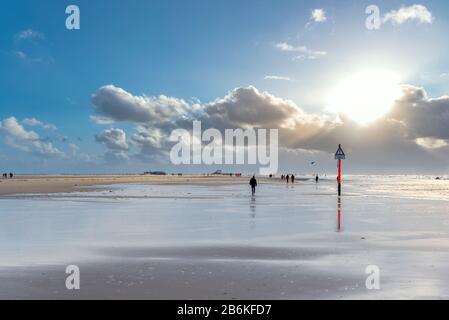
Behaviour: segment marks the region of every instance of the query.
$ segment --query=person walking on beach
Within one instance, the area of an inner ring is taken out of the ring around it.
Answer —
[[[289,178],[290,178],[288,174],[286,175],[286,179],[287,185],[289,182]]]
[[[291,178],[292,185],[293,183],[294,185],[295,177],[292,173]]]
[[[318,184],[319,180],[319,176],[317,174],[315,180],[316,180],[316,184]]]
[[[257,181],[254,175],[250,180],[249,184],[250,184],[252,192],[252,195],[255,195],[257,185]]]
[[[9,173],[10,180],[11,179],[13,178],[13,173]]]

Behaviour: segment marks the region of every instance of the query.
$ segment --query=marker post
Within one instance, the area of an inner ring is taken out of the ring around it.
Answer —
[[[339,147],[335,155],[335,158],[338,162],[338,178],[337,176],[338,184],[338,196],[341,196],[341,186],[342,164],[342,160],[346,159],[345,158],[345,155],[342,149],[341,144],[339,144]]]

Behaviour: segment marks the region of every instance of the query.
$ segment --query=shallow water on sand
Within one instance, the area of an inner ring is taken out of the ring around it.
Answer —
[[[199,264],[211,262],[226,262],[244,265],[252,263],[267,265],[273,264],[291,268],[301,266],[301,276],[319,273],[325,279],[351,279],[340,288],[338,297],[346,298],[355,297],[413,298],[418,297],[449,297],[449,282],[445,272],[449,266],[449,210],[446,195],[447,182],[428,179],[387,177],[349,177],[345,182],[343,196],[340,200],[340,214],[334,179],[324,179],[317,185],[311,181],[288,185],[276,183],[259,185],[256,197],[251,197],[248,184],[207,186],[173,185],[114,185],[89,192],[18,198],[11,197],[0,199],[0,267],[34,266],[112,261],[116,259],[146,260],[189,260]],[[382,290],[368,292],[364,287],[366,266],[375,264],[382,270]],[[315,297],[328,297],[324,294]]]

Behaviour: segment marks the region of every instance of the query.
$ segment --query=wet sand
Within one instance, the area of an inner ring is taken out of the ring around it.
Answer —
[[[266,248],[266,258],[254,261],[238,260],[238,253],[233,260],[214,261],[214,259],[185,257],[181,259],[169,260],[154,258],[149,248],[146,255],[132,261],[127,253],[125,258],[113,258],[103,262],[78,264],[81,271],[81,281],[80,290],[69,291],[64,287],[65,279],[64,266],[24,267],[6,268],[0,272],[0,279],[2,286],[0,292],[0,299],[150,299],[154,300],[167,299],[183,300],[196,299],[207,300],[258,299],[337,299],[347,295],[347,284],[351,283],[351,293],[363,293],[363,279],[349,276],[332,277],[322,272],[314,272],[313,269],[295,264],[273,263],[270,257],[274,248]],[[321,254],[316,252],[311,256],[306,249],[305,260],[318,258]],[[189,256],[189,248],[184,248],[182,256]],[[251,248],[245,247],[246,253],[251,256]],[[301,259],[301,253],[297,251],[295,259]],[[233,247],[228,252],[233,256]],[[260,254],[260,248],[253,248]],[[275,254],[277,261],[280,254]],[[293,259],[290,255],[287,260]],[[196,250],[192,251],[194,257]]]
[[[309,299],[449,299],[449,214],[445,193],[447,182],[416,181],[417,193],[413,193],[408,180],[382,179],[371,182],[366,179],[345,181],[340,213],[333,179],[324,180],[317,187],[311,180],[288,186],[277,181],[261,180],[256,197],[251,199],[247,178],[212,177],[222,182],[211,186],[209,178],[160,184],[142,183],[101,185],[70,193],[9,196],[0,196],[0,299]],[[65,267],[71,264],[79,266],[81,274],[81,290],[71,292],[65,288]],[[365,286],[368,265],[377,265],[381,272],[381,290],[368,290]],[[440,198],[420,197],[424,190],[433,190],[438,187]],[[386,192],[390,188],[396,192]]]
[[[34,194],[63,193],[77,191],[92,191],[83,187],[131,183],[164,184],[182,184],[205,185],[212,185],[241,182],[245,182],[249,179],[245,177],[213,176],[203,176],[199,175],[183,176],[173,176],[169,175],[165,176],[147,175],[97,175],[95,176],[17,176],[13,179],[0,179],[0,195],[23,194],[31,193]]]

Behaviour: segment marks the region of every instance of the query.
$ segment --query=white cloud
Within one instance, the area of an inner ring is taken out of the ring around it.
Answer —
[[[20,50],[16,50],[18,51],[14,51],[14,55],[18,58],[23,60],[27,60],[28,58],[28,56],[22,51]]]
[[[11,52],[12,55],[21,60],[26,62],[35,63],[51,62],[52,60],[52,58],[44,59],[45,58],[36,57],[34,58],[29,56],[28,54],[21,50],[16,50]]]
[[[70,150],[71,156],[72,158],[85,162],[92,162],[93,160],[91,156],[85,153],[81,152],[80,151],[80,147],[77,145],[73,143],[71,143],[68,145]]]
[[[78,152],[80,148],[79,147],[79,146],[73,143],[70,143],[69,146],[70,150],[76,152],[77,150]]]
[[[318,23],[323,22],[325,22],[327,19],[326,14],[324,10],[325,9],[313,9],[311,15],[311,20]]]
[[[107,162],[114,163],[123,163],[129,160],[129,156],[123,151],[108,151],[104,153],[104,158]]]
[[[45,35],[37,31],[31,29],[27,29],[17,33],[15,36],[16,41],[27,40],[39,39],[41,40],[45,39]]]
[[[44,157],[63,158],[65,157],[65,153],[54,147],[51,142],[42,140],[37,133],[33,131],[29,131],[25,130],[23,126],[19,123],[15,117],[10,117],[0,122],[0,130],[6,137],[6,143],[15,148],[27,152],[39,155]]]
[[[36,133],[32,131],[27,131],[22,127],[24,126],[20,125],[14,117],[9,117],[11,118],[4,119],[0,124],[0,129],[5,133],[20,140],[35,141],[39,140],[39,135]]]
[[[109,113],[111,117],[120,114],[119,119],[124,119],[136,125],[136,134],[132,135],[128,142],[140,148],[140,155],[156,155],[164,152],[171,145],[168,140],[171,130],[178,128],[191,130],[193,119],[202,121],[204,128],[217,128],[221,130],[227,128],[250,127],[274,128],[294,126],[296,122],[305,122],[309,121],[303,111],[292,101],[277,97],[267,92],[261,92],[257,88],[250,86],[246,88],[236,88],[223,97],[202,105],[198,100],[193,106],[187,104],[177,112],[172,112],[165,114],[161,121],[154,121],[154,118],[147,118],[146,122],[135,116],[136,110],[141,107],[141,97],[133,95],[119,88],[114,87],[113,91],[125,96],[128,102],[121,105],[120,112]],[[110,129],[97,136],[96,140],[105,143],[110,149],[125,150],[129,147],[123,134],[118,132],[113,135]],[[110,111],[114,109],[121,100],[112,95],[102,101],[101,108]],[[181,101],[180,99],[172,98],[176,101]]]
[[[391,21],[393,25],[399,25],[404,23],[408,21],[416,21],[419,23],[425,23],[429,24],[433,22],[433,17],[431,12],[424,6],[419,4],[417,4],[407,7],[402,7],[398,10],[393,10],[384,15],[383,22]]]
[[[141,123],[166,121],[174,116],[178,116],[188,112],[189,106],[184,100],[162,95],[158,97],[134,96],[122,89],[111,85],[107,85],[99,89],[92,97],[92,103],[97,114],[104,119],[108,119],[116,121],[122,121],[141,122]]]
[[[105,145],[110,149],[117,150],[125,151],[129,149],[129,146],[126,139],[126,133],[121,129],[117,129],[113,128],[111,129],[107,129],[102,132],[95,137],[97,142],[103,143]]]
[[[29,126],[38,126],[48,130],[57,130],[57,128],[56,126],[52,124],[48,124],[44,123],[41,121],[34,118],[27,118],[23,120],[22,119],[22,124]]]
[[[289,77],[283,76],[272,75],[268,75],[263,78],[266,80],[273,80],[288,81],[292,81],[294,80]]]
[[[425,148],[430,149],[437,149],[448,146],[449,145],[446,141],[446,140],[441,139],[429,138],[418,138],[415,140],[417,144]]]
[[[325,51],[312,50],[308,48],[305,46],[294,46],[285,42],[281,42],[283,43],[279,43],[275,44],[275,47],[282,51],[286,52],[290,52],[299,53],[294,59],[308,59],[313,60],[327,55],[327,52]]]
[[[249,126],[268,128],[275,128],[288,126],[294,121],[304,116],[304,113],[293,101],[277,97],[267,92],[260,91],[253,86],[243,88],[237,88],[231,91],[225,96],[214,101],[204,105],[204,114],[200,119],[211,127],[220,128],[251,127]]]
[[[95,124],[102,125],[109,125],[114,123],[115,121],[111,119],[106,117],[96,116],[90,116],[90,120],[94,122]]]

